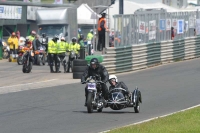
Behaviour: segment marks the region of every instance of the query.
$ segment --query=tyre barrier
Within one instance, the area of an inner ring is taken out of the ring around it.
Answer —
[[[87,67],[87,61],[83,59],[78,59],[73,61],[73,66],[72,70],[73,74],[73,79],[81,79],[81,77],[83,74],[83,73]]]

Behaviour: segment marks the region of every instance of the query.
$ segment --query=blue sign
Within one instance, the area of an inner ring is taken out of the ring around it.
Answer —
[[[178,20],[177,32],[178,34],[182,34],[184,31],[184,20]]]
[[[160,30],[165,30],[166,28],[166,20],[162,19],[160,21]]]
[[[22,14],[22,8],[18,8],[18,14]]]
[[[4,13],[4,7],[0,7],[0,13]]]

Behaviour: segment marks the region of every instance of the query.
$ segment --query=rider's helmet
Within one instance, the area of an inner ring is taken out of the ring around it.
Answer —
[[[91,33],[93,34],[93,29],[91,29],[90,32]]]
[[[46,35],[45,33],[42,33],[42,36],[43,38],[47,36]]]
[[[59,36],[57,35],[56,34],[53,38],[53,41],[55,41],[59,40]]]
[[[118,82],[117,76],[115,75],[109,75],[109,83],[113,86]],[[113,84],[114,82],[115,84]]]
[[[77,40],[76,37],[73,37],[72,39],[72,43],[75,44]]]
[[[80,39],[84,39],[84,35],[82,34],[80,34]]]
[[[36,31],[32,30],[34,31],[31,31],[31,35],[34,36],[36,35]]]
[[[27,35],[26,40],[27,43],[30,39]]]
[[[61,41],[65,41],[65,37],[61,37]]]
[[[90,68],[94,69],[98,68],[99,64],[99,62],[97,58],[92,58],[90,62]]]
[[[78,33],[80,34],[81,33],[81,29],[79,27],[78,29]]]

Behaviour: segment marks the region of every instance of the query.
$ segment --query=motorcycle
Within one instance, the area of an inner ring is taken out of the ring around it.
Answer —
[[[101,79],[96,77],[98,76],[90,76],[86,81],[85,83],[87,83],[87,92],[88,90],[87,98],[87,102],[86,100],[87,105],[87,109],[88,113],[93,113],[93,110],[97,110],[98,112],[102,112],[104,105],[103,103],[104,99],[102,94],[102,90],[101,83],[104,83],[100,80]]]
[[[41,46],[40,45],[39,50],[35,51],[35,57],[37,66],[38,65],[45,65],[45,61],[46,63],[45,58],[45,48],[46,50],[45,46]]]
[[[33,53],[29,48],[26,47],[22,48],[26,51],[25,52],[23,56],[23,61],[22,72],[25,73],[30,73],[32,69],[33,62],[33,58],[34,54]]]
[[[3,39],[2,43],[3,45],[2,49],[3,47],[2,52],[3,50],[3,59],[8,59],[9,57],[10,48],[9,47],[5,41]]]
[[[25,51],[23,49],[26,44],[26,39],[24,37],[20,37],[19,42],[18,50],[17,55],[18,53],[17,60],[18,65],[22,65],[23,63],[23,55]]]
[[[18,65],[22,65],[23,63],[23,56],[24,52],[25,52],[23,48],[25,48],[23,46],[19,46],[18,49],[18,54],[17,61]]]
[[[65,52],[65,57],[63,59],[58,56],[59,57],[57,57],[59,61],[62,65],[64,68],[64,72],[66,72],[67,68],[66,69],[67,63],[67,54]]]
[[[73,66],[73,60],[77,59],[77,55],[76,55],[75,51],[71,50],[73,51],[68,51],[70,52],[69,55],[69,62],[67,62],[71,64],[69,65],[71,68],[72,71],[73,69],[72,70]],[[68,65],[67,66],[68,68]]]
[[[94,54],[93,43],[92,45],[92,40],[87,42],[88,55],[93,55]]]
[[[115,88],[109,91],[109,95],[107,104],[108,106],[109,107],[114,110],[119,110],[129,107],[134,107],[134,109],[135,113],[139,113],[140,109],[140,103],[142,103],[142,100],[141,93],[136,86],[136,89],[132,92],[130,97],[127,97],[123,94],[126,93],[126,90],[122,88]]]

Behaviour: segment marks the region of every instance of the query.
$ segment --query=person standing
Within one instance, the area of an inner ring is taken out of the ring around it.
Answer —
[[[55,60],[55,68],[57,68],[57,54],[56,56],[57,50],[57,42],[59,38],[56,34],[52,40],[48,42],[48,56],[50,64],[49,63],[50,68],[50,72],[52,73],[56,73],[55,72],[53,69],[53,64]]]
[[[106,20],[105,16],[106,18],[106,13],[102,13],[101,15],[103,16],[99,19],[98,24],[98,44],[97,49],[98,51],[102,51],[103,48],[105,48],[105,32],[110,30],[108,29],[106,24]]]
[[[10,37],[9,37],[7,42],[8,42],[10,48],[9,57],[10,57],[10,54],[15,54],[13,55],[17,54],[18,47],[18,43],[19,43],[17,36],[16,38],[16,33],[14,32],[13,31]],[[16,58],[15,56],[14,58]],[[10,58],[9,59],[10,62]]]
[[[31,35],[28,36],[30,41],[33,41],[35,39],[36,35],[36,31],[31,31]]]
[[[80,49],[80,44],[77,43],[77,41],[76,37],[73,37],[72,39],[72,43],[68,45],[67,50],[67,51],[72,52],[70,51],[74,51],[76,55],[76,57],[78,56]],[[69,54],[68,65],[67,72],[69,72],[71,64],[71,60],[72,62],[75,58],[70,58],[70,53]]]
[[[57,67],[57,71],[56,69],[57,73],[59,72],[60,74],[59,68],[60,70],[60,64],[62,61],[64,68],[64,73],[66,73],[66,68],[67,64],[66,59],[64,61],[64,59],[66,55],[65,55],[68,45],[68,43],[66,42],[64,37],[62,37],[60,42],[58,43],[57,48],[57,54],[58,60],[57,64],[58,62]]]

